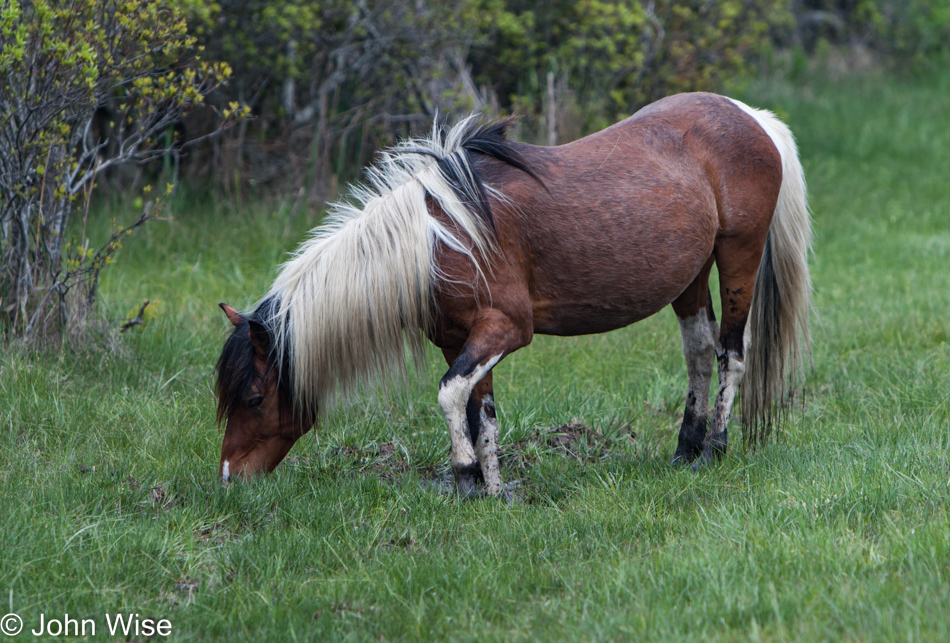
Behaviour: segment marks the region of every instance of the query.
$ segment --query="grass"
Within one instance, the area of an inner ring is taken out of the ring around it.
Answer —
[[[33,629],[41,616],[97,619],[97,638],[107,638],[105,613],[128,612],[170,620],[178,640],[801,640],[949,640],[950,588],[950,185],[946,177],[950,132],[944,124],[950,74],[912,81],[874,76],[804,85],[765,80],[747,89],[748,102],[779,110],[799,137],[815,214],[815,364],[805,397],[779,441],[750,456],[734,450],[721,464],[700,474],[669,468],[687,383],[676,324],[669,310],[632,327],[602,336],[567,339],[542,337],[495,368],[506,478],[523,480],[519,502],[461,501],[438,484],[446,472],[448,441],[434,395],[444,367],[433,350],[428,369],[412,373],[410,386],[340,408],[304,439],[272,477],[223,489],[215,478],[222,434],[213,421],[212,368],[228,325],[216,302],[248,306],[266,289],[282,257],[314,222],[300,219],[284,237],[285,213],[255,207],[236,212],[199,201],[180,205],[177,220],[153,225],[128,243],[102,284],[103,301],[113,319],[133,315],[145,297],[157,302],[146,326],[134,329],[119,352],[28,355],[11,351],[0,357],[0,598]]]

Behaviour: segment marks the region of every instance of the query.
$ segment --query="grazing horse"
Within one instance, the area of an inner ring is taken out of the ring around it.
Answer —
[[[468,493],[480,480],[489,494],[501,493],[492,369],[502,358],[529,344],[536,333],[567,336],[607,332],[646,318],[671,303],[680,324],[688,376],[688,392],[674,463],[710,462],[726,450],[729,417],[739,386],[747,440],[753,444],[767,432],[786,397],[800,384],[809,350],[810,281],[807,262],[811,233],[803,173],[792,133],[775,115],[714,94],[694,93],[664,98],[605,130],[566,145],[542,148],[507,140],[508,120],[483,125],[471,116],[445,132],[436,127],[428,138],[406,141],[384,153],[349,201],[331,207],[327,218],[283,268],[265,298],[247,316],[221,303],[234,328],[218,361],[218,420],[227,420],[219,471],[223,480],[273,470],[336,396],[405,368],[405,343],[419,356],[426,338],[441,349],[450,367],[440,382],[438,399],[451,438],[451,465],[460,491]],[[716,321],[708,281],[714,262],[720,277],[721,324]],[[711,414],[708,407],[713,363],[718,360],[719,387]]]

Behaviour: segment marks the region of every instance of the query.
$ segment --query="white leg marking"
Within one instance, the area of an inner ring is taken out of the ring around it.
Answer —
[[[705,417],[708,412],[708,402],[709,390],[715,357],[715,342],[713,333],[715,322],[710,322],[704,307],[696,315],[679,320],[683,342],[683,349],[686,361],[688,377],[688,389],[687,404],[693,401],[693,411],[697,417]]]
[[[477,460],[474,449],[469,436],[466,414],[466,406],[473,388],[502,357],[502,352],[476,367],[472,373],[466,377],[457,376],[440,386],[438,397],[440,407],[446,419],[451,441],[451,462],[454,469],[476,464]]]
[[[678,443],[673,462],[683,462],[692,460],[700,454],[707,431],[708,423],[708,406],[709,390],[715,358],[715,341],[713,333],[714,322],[710,322],[706,309],[702,307],[697,314],[686,318],[678,318],[680,326],[688,377],[688,388],[683,420],[679,435]]]
[[[744,374],[744,361],[735,354],[730,352],[720,359],[719,377],[720,384],[713,416],[708,437],[713,438],[718,436],[727,429],[735,396]]]
[[[500,474],[500,470],[497,453],[498,435],[497,418],[488,416],[487,409],[494,409],[494,403],[491,395],[485,395],[482,400],[480,415],[480,430],[475,449],[481,466],[486,488],[489,494],[494,495],[500,494],[502,490],[502,484]]]
[[[229,481],[230,474],[229,473],[229,461],[224,461],[222,470],[222,474],[223,482],[226,483]]]

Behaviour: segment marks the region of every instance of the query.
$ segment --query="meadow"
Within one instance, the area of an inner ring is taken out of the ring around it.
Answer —
[[[105,614],[128,613],[170,620],[176,640],[478,640],[950,641],[950,132],[945,123],[950,74],[907,80],[872,74],[806,83],[763,79],[743,89],[741,99],[779,112],[798,136],[814,213],[814,365],[805,391],[773,443],[744,454],[734,425],[732,449],[722,463],[697,473],[669,466],[685,396],[686,378],[677,324],[670,308],[637,325],[605,335],[570,339],[542,337],[495,368],[504,479],[519,482],[512,502],[484,498],[466,501],[447,491],[448,438],[435,400],[444,366],[435,350],[405,386],[353,400],[325,417],[272,476],[224,488],[216,476],[223,430],[214,421],[213,366],[229,326],[217,302],[249,307],[267,288],[280,262],[317,220],[279,205],[229,204],[194,198],[176,203],[174,221],[154,222],[131,238],[103,277],[102,304],[116,324],[150,298],[147,320],[110,349],[32,354],[13,349],[0,356],[0,609],[21,615],[28,631],[45,617],[94,618],[99,639],[108,639]]]

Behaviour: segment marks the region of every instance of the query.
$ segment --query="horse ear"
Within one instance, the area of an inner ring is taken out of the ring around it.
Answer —
[[[238,326],[246,320],[244,316],[231,306],[223,302],[218,305],[225,313],[230,321],[234,326]]]
[[[256,354],[260,358],[266,361],[269,357],[272,346],[272,342],[270,334],[264,325],[254,319],[249,320],[249,337]]]

